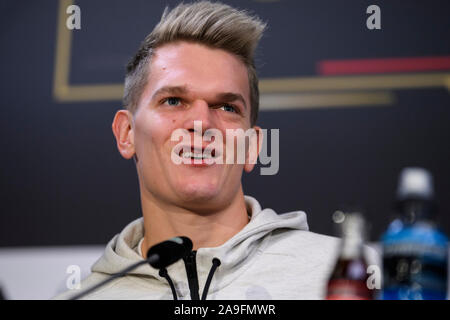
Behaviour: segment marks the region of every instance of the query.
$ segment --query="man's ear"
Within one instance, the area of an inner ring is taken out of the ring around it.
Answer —
[[[117,146],[120,153],[125,159],[131,159],[135,155],[134,134],[134,130],[132,120],[132,114],[127,110],[119,110],[116,114],[113,121],[112,126],[112,130],[114,135],[116,139]]]
[[[246,162],[244,166],[244,170],[248,173],[252,171],[257,161],[257,159],[262,147],[263,138],[263,134],[262,129],[258,126],[253,126],[254,134],[255,135],[252,135],[250,139],[249,148],[247,152]]]

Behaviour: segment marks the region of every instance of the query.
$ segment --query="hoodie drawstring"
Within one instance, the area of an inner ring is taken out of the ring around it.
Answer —
[[[209,288],[210,284],[214,274],[215,270],[220,266],[221,262],[218,258],[213,258],[212,262],[213,266],[211,268],[206,281],[205,286],[203,291],[201,300],[206,300],[206,298]]]
[[[214,274],[217,268],[221,265],[221,261],[217,258],[213,258],[212,262],[212,266],[208,275],[202,295],[201,301],[202,300],[206,300],[207,294]],[[173,283],[165,267],[159,270],[159,274],[160,276],[165,278],[169,284],[170,287],[173,295],[173,300],[178,300],[175,288]]]
[[[160,268],[159,274],[160,276],[165,278],[169,284],[170,287],[173,295],[173,299],[176,300],[178,300],[175,288],[173,283],[166,269],[167,268],[162,268],[161,270]]]

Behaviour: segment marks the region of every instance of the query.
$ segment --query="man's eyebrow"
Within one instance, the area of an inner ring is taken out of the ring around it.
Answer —
[[[156,98],[157,96],[166,94],[169,95],[174,95],[174,96],[187,94],[189,91],[186,86],[165,86],[155,91],[155,92],[152,97],[152,100]],[[241,101],[246,109],[247,109],[247,105],[242,95],[238,93],[229,92],[225,92],[223,93],[219,93],[216,95],[216,99],[224,102]]]
[[[246,110],[247,108],[247,106],[245,101],[242,95],[238,93],[227,92],[225,93],[220,93],[216,95],[216,98],[219,100],[226,102],[230,102],[235,101],[237,100],[242,102]]]
[[[173,95],[182,95],[187,93],[188,91],[186,87],[187,86],[164,86],[157,90],[152,96],[152,101],[156,97],[160,95],[166,94]]]

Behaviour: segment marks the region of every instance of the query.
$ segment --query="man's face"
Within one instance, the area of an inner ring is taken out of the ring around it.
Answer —
[[[194,136],[201,137],[205,130],[214,128],[222,133],[225,154],[226,142],[226,129],[240,129],[246,130],[250,128],[250,95],[247,70],[244,64],[235,56],[223,50],[210,48],[200,44],[181,41],[164,45],[155,50],[150,65],[150,72],[147,85],[143,91],[139,105],[135,114],[133,127],[134,142],[141,193],[176,205],[198,210],[221,206],[228,204],[240,189],[242,171],[245,164],[224,164],[198,165],[190,163],[175,164],[172,160],[171,154],[179,141],[172,141],[171,136],[176,129],[185,129],[191,137],[191,145],[194,146]],[[194,131],[194,121],[201,121],[203,132]],[[202,148],[211,143],[203,141]]]

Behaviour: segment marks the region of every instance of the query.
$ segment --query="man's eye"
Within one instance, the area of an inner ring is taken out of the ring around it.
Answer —
[[[162,101],[166,103],[170,106],[178,106],[181,101],[179,98],[174,97],[170,97],[163,100],[165,101]]]
[[[220,107],[220,108],[224,110],[224,111],[237,113],[237,111],[235,107],[231,105],[227,104],[225,104]]]

